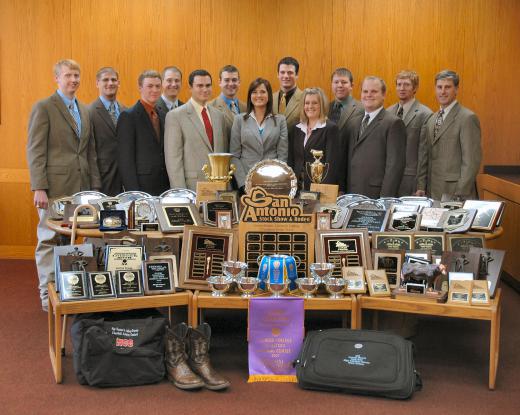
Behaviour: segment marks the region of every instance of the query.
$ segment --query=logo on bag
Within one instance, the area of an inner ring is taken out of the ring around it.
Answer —
[[[134,346],[134,340],[132,339],[116,338],[116,347],[120,347],[131,348]]]
[[[354,348],[359,349],[363,348],[363,344],[358,343],[354,345]]]
[[[353,356],[348,356],[342,360],[347,364],[350,365],[360,366],[363,366],[371,364],[368,360],[367,362],[367,357],[358,354]]]

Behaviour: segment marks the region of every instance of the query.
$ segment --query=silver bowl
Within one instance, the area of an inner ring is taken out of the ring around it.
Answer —
[[[323,281],[327,290],[330,293],[329,298],[334,299],[339,299],[344,297],[343,292],[346,286],[346,282],[344,278],[339,278],[329,277]]]
[[[256,277],[247,277],[243,276],[238,278],[237,283],[238,289],[242,292],[241,297],[246,298],[250,298],[256,289],[259,281]]]
[[[211,276],[207,278],[207,281],[210,286],[212,290],[212,297],[223,297],[230,287],[232,282],[231,278],[227,276]]]
[[[282,295],[287,289],[288,285],[288,281],[272,283],[268,281],[267,283],[267,287],[270,292],[271,290],[272,296],[272,297],[277,298],[283,297],[282,296]]]
[[[312,277],[308,277],[310,278],[298,278],[297,277],[296,282],[300,290],[303,294],[304,299],[305,298],[313,298],[316,291],[318,287],[321,282],[321,279]]]

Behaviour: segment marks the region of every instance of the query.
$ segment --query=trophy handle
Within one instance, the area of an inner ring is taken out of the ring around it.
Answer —
[[[201,170],[202,170],[205,175],[206,179],[209,180],[210,180],[210,170],[208,164],[204,164]]]
[[[234,164],[230,164],[230,169],[228,173],[228,180],[229,182],[232,178],[232,176],[236,170],[236,166]]]

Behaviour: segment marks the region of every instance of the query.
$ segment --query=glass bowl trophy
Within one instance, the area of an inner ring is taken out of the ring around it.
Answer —
[[[326,177],[329,171],[330,163],[322,163],[321,160],[323,158],[324,154],[323,150],[317,150],[311,149],[311,153],[315,160],[311,163],[307,162],[305,168],[307,174],[311,181],[310,191],[319,192],[320,194],[320,203],[331,203],[335,204],[338,196],[339,186],[332,184],[323,184],[322,182]]]

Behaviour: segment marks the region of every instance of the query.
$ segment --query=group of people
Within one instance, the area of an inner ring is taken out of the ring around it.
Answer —
[[[84,190],[99,190],[108,195],[116,195],[122,191],[140,190],[156,196],[171,188],[188,188],[196,191],[196,182],[205,180],[201,167],[208,161],[208,153],[231,152],[236,166],[235,187],[243,190],[248,170],[260,160],[271,159],[286,161],[296,174],[301,189],[309,189],[310,181],[305,166],[314,160],[310,150],[323,150],[322,161],[330,165],[322,183],[338,185],[340,192],[364,194],[372,198],[412,195],[427,195],[438,200],[445,194],[467,198],[476,196],[475,180],[481,161],[480,128],[478,117],[456,101],[460,77],[453,71],[440,71],[435,78],[435,94],[441,109],[434,113],[415,98],[419,83],[418,75],[412,71],[399,71],[395,81],[399,101],[385,110],[386,82],[377,76],[368,76],[361,82],[361,102],[351,96],[355,80],[347,68],[338,68],[332,73],[331,84],[334,97],[330,105],[323,90],[319,88],[298,89],[299,62],[292,57],[283,57],[278,64],[279,90],[273,93],[271,83],[263,78],[254,79],[249,86],[245,104],[237,98],[240,85],[240,72],[234,65],[225,65],[219,72],[220,95],[211,102],[213,82],[211,74],[202,68],[191,72],[188,79],[191,97],[185,104],[178,99],[182,83],[182,72],[178,67],[168,66],[160,73],[151,69],[143,72],[138,77],[140,99],[129,109],[116,99],[120,82],[118,73],[113,67],[103,67],[95,74],[99,97],[87,108],[75,98],[80,84],[80,66],[73,60],[61,60],[53,67],[58,91],[35,105],[30,116],[27,155],[34,201],[40,217],[36,255],[43,307],[47,305],[47,282],[53,279],[54,266],[52,252],[57,235],[45,225],[50,199]]]

